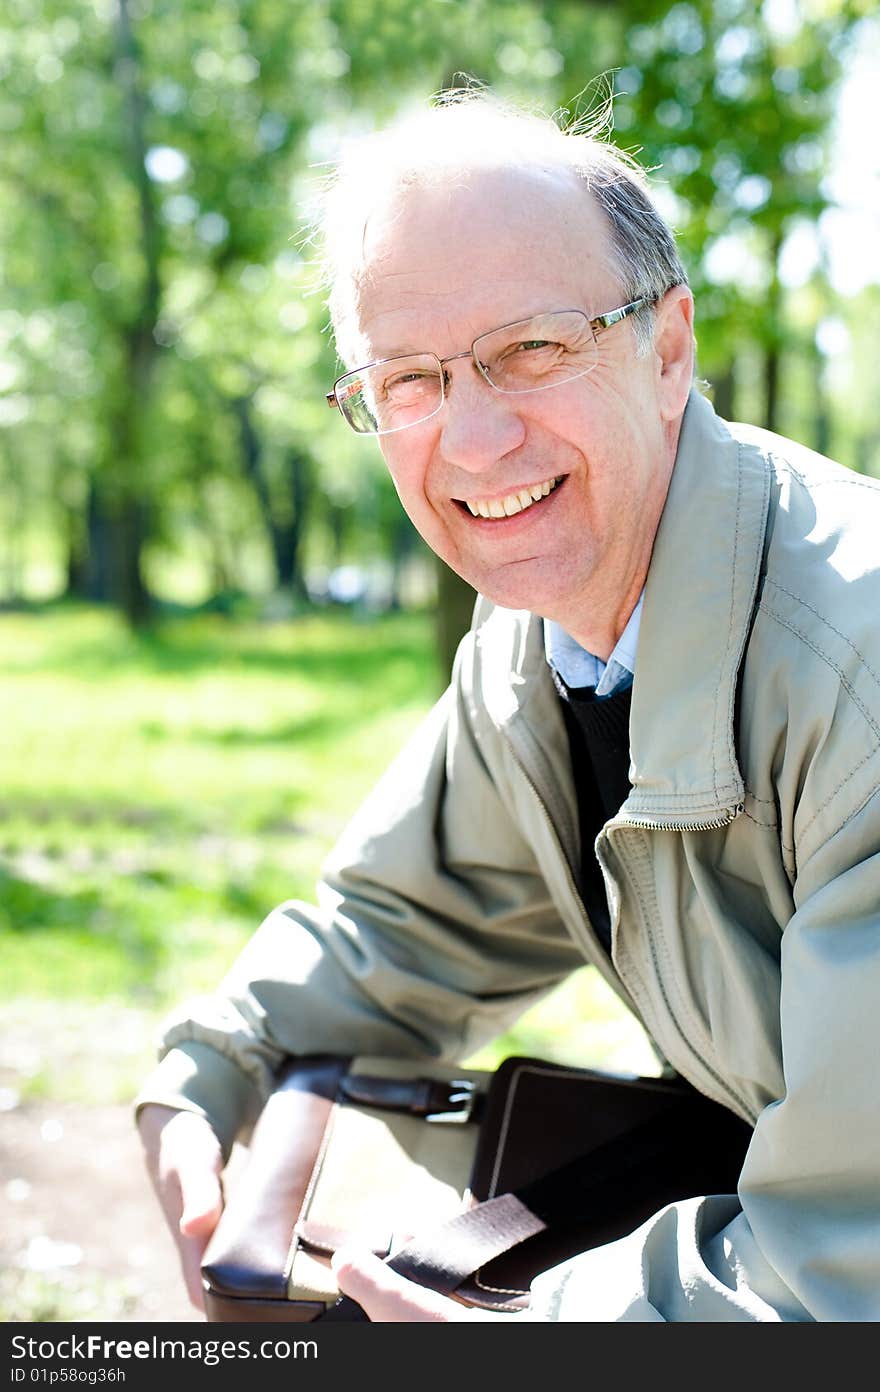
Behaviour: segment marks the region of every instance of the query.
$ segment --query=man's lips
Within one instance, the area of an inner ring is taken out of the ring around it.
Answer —
[[[490,499],[474,498],[454,500],[459,508],[469,513],[475,520],[502,521],[540,507],[547,497],[554,493],[564,481],[566,476],[561,474],[533,485],[528,485],[504,495]]]

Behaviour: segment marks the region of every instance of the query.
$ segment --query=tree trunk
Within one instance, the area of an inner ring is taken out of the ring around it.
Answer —
[[[723,419],[731,421],[736,419],[735,402],[736,381],[735,362],[731,361],[724,370],[713,375],[714,388],[713,393],[713,403],[716,413]]]
[[[779,393],[780,361],[780,352],[777,344],[772,344],[766,349],[764,363],[764,384],[765,394],[764,417],[764,427],[770,431],[777,432]]]
[[[458,644],[470,626],[476,595],[472,587],[442,562],[439,558],[435,558],[437,585],[437,599],[435,623],[437,650],[444,681],[449,678]]]
[[[115,504],[113,520],[113,590],[130,625],[136,628],[145,625],[151,614],[152,600],[143,578],[141,563],[144,546],[147,539],[149,511],[146,503],[127,489]]]
[[[86,504],[86,531],[87,535],[82,594],[85,598],[98,603],[108,602],[114,598],[111,579],[112,563],[112,524],[99,478],[92,474],[89,480]]]
[[[149,616],[150,598],[143,579],[141,561],[150,512],[144,479],[146,474],[146,423],[153,372],[158,351],[155,335],[160,306],[159,235],[153,192],[146,168],[147,140],[140,54],[131,23],[128,0],[118,0],[116,75],[124,94],[128,123],[129,173],[138,195],[143,273],[139,302],[124,332],[125,378],[111,442],[113,457],[107,469],[109,476],[108,500],[113,529],[111,580],[115,597],[132,626],[140,626]]]
[[[823,389],[819,385],[815,407],[813,436],[814,435],[813,447],[818,453],[830,457],[832,448],[831,439],[831,416]]]
[[[262,441],[254,425],[252,411],[252,396],[240,396],[231,399],[230,405],[238,423],[241,462],[244,474],[253,489],[272,550],[276,573],[276,584],[280,582],[278,559],[274,545],[271,501],[267,483],[262,465],[263,451]]]
[[[288,589],[300,598],[307,599],[307,588],[299,564],[300,549],[312,490],[310,458],[305,452],[291,445],[286,454],[292,518],[284,523],[277,519],[265,467],[263,442],[254,424],[252,395],[232,398],[231,406],[238,422],[241,457],[243,470],[254,491],[271,549],[277,589]]]
[[[406,514],[401,508],[391,528],[391,579],[389,599],[389,609],[393,612],[398,612],[403,606],[401,587],[404,566],[414,550],[418,534]]]
[[[347,508],[327,499],[326,506],[331,543],[332,566],[336,567],[342,564],[349,519]]]
[[[21,601],[24,582],[22,544],[24,538],[27,513],[27,503],[23,483],[25,476],[10,456],[4,489],[9,505],[9,525],[5,537],[4,555],[0,572],[0,601],[13,605]]]
[[[81,598],[87,597],[88,574],[88,544],[86,534],[85,520],[81,509],[68,504],[64,507],[62,524],[63,538],[65,546],[65,594]]]
[[[866,476],[880,478],[880,433],[870,432],[862,432],[857,435],[854,441],[854,467],[856,471]]]
[[[782,233],[780,229],[774,236],[771,248],[771,279],[767,299],[769,335],[766,346],[764,364],[764,427],[771,431],[778,431],[778,411],[780,395],[780,377],[782,330],[781,318],[783,293],[779,272],[779,263],[782,246]]]
[[[302,561],[303,542],[309,518],[314,488],[314,472],[312,459],[305,450],[292,445],[287,451],[286,456],[293,508],[293,517],[288,529],[288,563],[286,582],[293,595],[306,602],[309,597]]]

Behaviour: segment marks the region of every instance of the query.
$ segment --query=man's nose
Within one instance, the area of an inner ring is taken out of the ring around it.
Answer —
[[[476,473],[484,471],[523,443],[526,429],[515,407],[515,397],[496,392],[470,362],[457,363],[454,371],[446,368],[446,398],[442,407],[440,448],[444,458],[449,462],[465,470]]]

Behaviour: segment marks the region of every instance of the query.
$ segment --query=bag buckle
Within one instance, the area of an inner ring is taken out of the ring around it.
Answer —
[[[453,1079],[446,1084],[447,1095],[441,1110],[427,1114],[425,1119],[429,1122],[447,1124],[462,1124],[471,1120],[476,1100],[476,1084],[470,1079]]]

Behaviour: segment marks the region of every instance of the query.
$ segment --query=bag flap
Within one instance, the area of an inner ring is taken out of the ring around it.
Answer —
[[[734,1192],[752,1129],[728,1110],[700,1094],[683,1080],[609,1075],[526,1058],[510,1058],[501,1065],[490,1088],[472,1178],[472,1194],[481,1201],[513,1190],[548,1222],[547,1229],[488,1263],[456,1292],[469,1302],[491,1308],[521,1308],[535,1275],[574,1255],[620,1238],[671,1201],[700,1193]]]
[[[513,1191],[622,1135],[687,1095],[700,1096],[681,1080],[611,1074],[525,1057],[511,1057],[503,1061],[490,1082],[471,1180],[471,1194],[481,1201],[507,1191]]]

